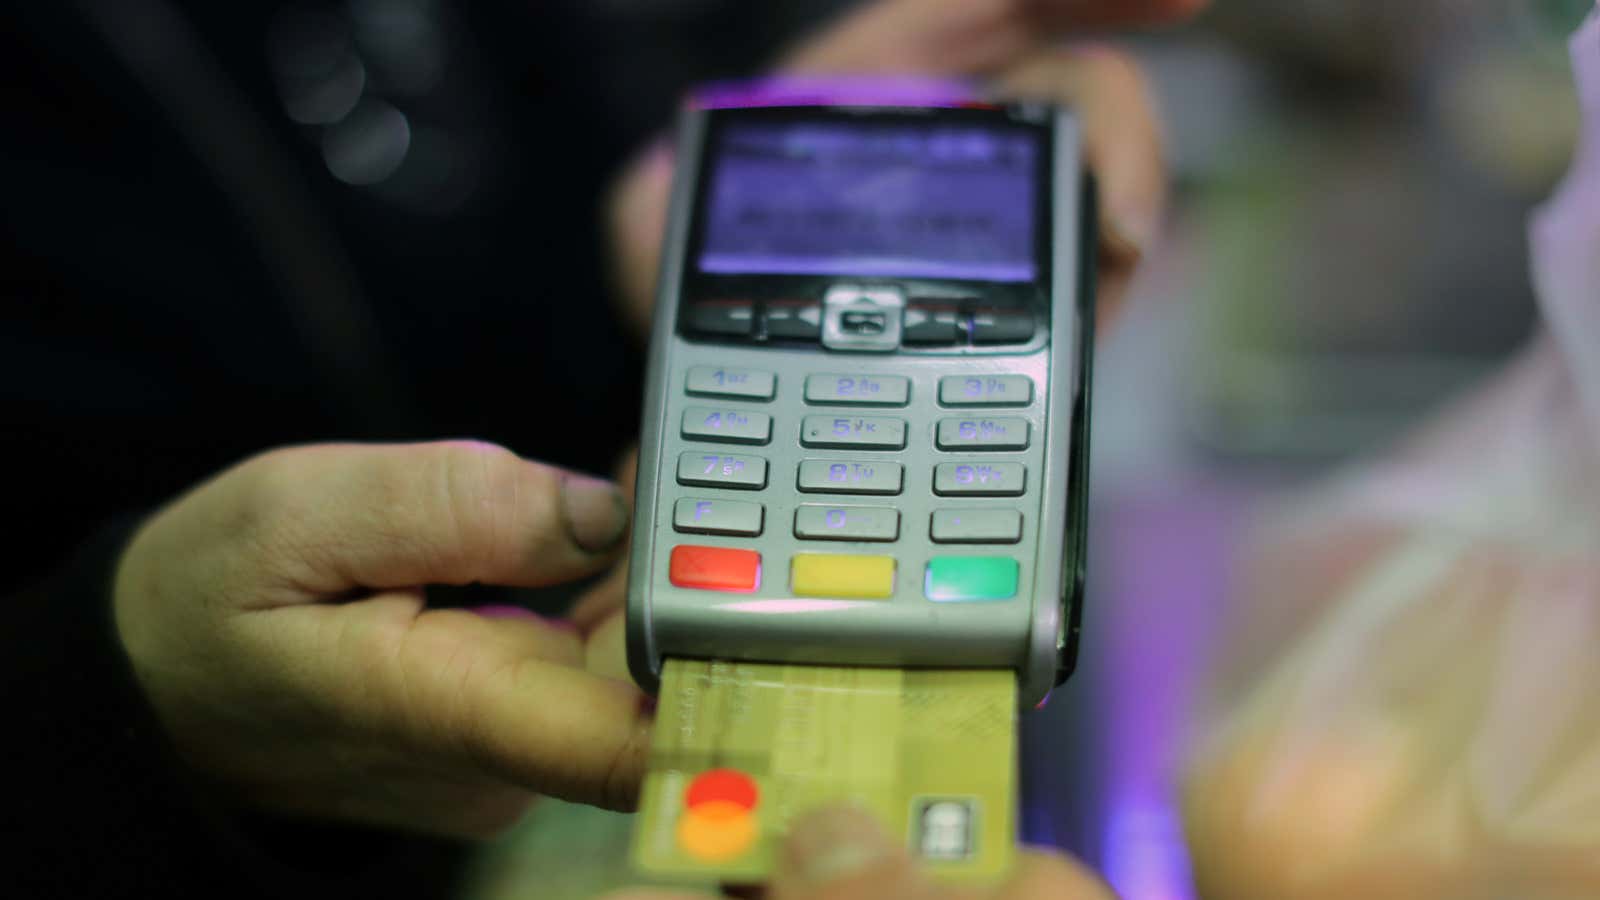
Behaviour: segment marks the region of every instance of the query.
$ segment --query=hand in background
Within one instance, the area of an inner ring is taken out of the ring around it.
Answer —
[[[1158,228],[1165,196],[1165,171],[1156,116],[1138,68],[1124,55],[1103,47],[1067,49],[1050,45],[1079,30],[1154,24],[1183,18],[1205,5],[1205,0],[882,0],[859,8],[800,43],[778,64],[779,73],[814,75],[861,73],[985,78],[1001,96],[1047,100],[1076,107],[1084,123],[1087,162],[1098,176],[1101,198],[1098,306],[1102,315],[1112,313],[1124,295],[1133,270]],[[625,320],[639,333],[648,331],[672,175],[671,149],[659,145],[638,157],[620,174],[607,201],[606,214],[617,292]]]

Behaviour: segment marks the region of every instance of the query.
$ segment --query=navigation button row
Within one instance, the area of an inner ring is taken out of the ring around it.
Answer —
[[[962,317],[958,309],[952,306],[945,307],[922,305],[912,305],[905,310],[901,342],[912,345],[946,345],[958,343],[962,337]]]
[[[734,297],[698,300],[684,304],[681,322],[688,335],[745,341],[792,340],[824,343],[836,349],[891,349],[898,344],[920,347],[1025,343],[1033,339],[1039,320],[1027,309],[979,305],[978,298],[913,297],[900,303],[874,305],[863,309],[839,310],[832,323],[836,333],[828,340],[828,303],[802,298],[764,300]],[[852,346],[840,343],[841,336],[881,336],[888,345]],[[853,296],[891,293],[898,295],[898,291],[834,285],[829,291],[846,290]]]
[[[820,304],[808,301],[768,301],[765,305],[764,325],[767,336],[771,338],[816,341],[820,339],[822,312]]]
[[[688,333],[704,337],[745,339],[790,339],[816,342],[821,338],[822,305],[818,302],[809,300],[771,300],[761,303],[745,298],[718,298],[697,301],[684,305],[681,324]]]

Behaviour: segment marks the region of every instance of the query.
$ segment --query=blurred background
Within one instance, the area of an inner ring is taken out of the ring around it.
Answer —
[[[8,302],[0,341],[5,451],[23,465],[10,502],[38,524],[5,547],[7,587],[46,572],[107,517],[157,504],[206,474],[262,448],[307,440],[483,437],[568,466],[606,472],[635,432],[642,353],[609,315],[597,209],[608,176],[665,126],[685,87],[698,80],[752,74],[786,45],[851,3],[817,0],[551,0],[538,4],[387,0],[309,3],[135,1],[25,5],[0,17],[0,288]],[[1527,214],[1562,174],[1578,126],[1564,42],[1590,0],[1220,1],[1193,24],[1116,41],[1143,61],[1168,129],[1173,212],[1097,362],[1089,605],[1079,674],[1024,725],[1024,836],[1081,854],[1130,899],[1191,897],[1174,791],[1236,577],[1235,561],[1254,524],[1335,469],[1359,464],[1498,367],[1536,327],[1523,238]],[[469,897],[580,896],[621,882],[627,818],[549,802],[509,838],[484,851]]]

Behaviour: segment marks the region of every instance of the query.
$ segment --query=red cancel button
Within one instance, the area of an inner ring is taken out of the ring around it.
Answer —
[[[735,592],[753,592],[760,584],[760,555],[757,551],[727,548],[689,545],[681,545],[673,548],[670,559],[669,577],[671,584],[678,587]]]

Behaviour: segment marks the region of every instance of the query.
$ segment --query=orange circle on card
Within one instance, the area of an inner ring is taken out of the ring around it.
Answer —
[[[757,831],[756,819],[747,808],[733,801],[721,800],[709,800],[685,809],[677,822],[676,833],[679,846],[688,855],[705,862],[721,862],[736,858],[750,848],[754,841]]]

